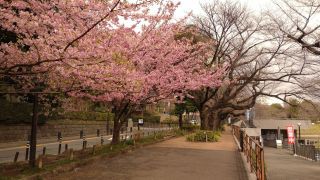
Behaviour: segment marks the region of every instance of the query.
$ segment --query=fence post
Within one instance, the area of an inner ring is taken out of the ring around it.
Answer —
[[[241,152],[245,151],[244,150],[244,135],[243,131],[239,130],[240,138],[240,142]]]
[[[69,160],[73,160],[74,156],[73,149],[71,148],[69,152]]]
[[[265,180],[265,165],[264,162],[265,164],[264,159],[264,151],[262,148],[260,151],[261,165],[261,180]]]

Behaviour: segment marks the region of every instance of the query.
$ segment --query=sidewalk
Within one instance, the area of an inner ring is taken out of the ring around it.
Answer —
[[[76,171],[70,172],[65,174],[61,174],[57,177],[51,177],[55,179],[106,179],[123,180],[127,179],[136,180],[199,180],[215,179],[232,180],[243,180],[247,179],[244,167],[229,128],[223,133],[219,142],[213,143],[193,143],[185,141],[185,137],[177,138],[143,148],[137,150],[130,153],[109,159],[102,160],[76,169]]]

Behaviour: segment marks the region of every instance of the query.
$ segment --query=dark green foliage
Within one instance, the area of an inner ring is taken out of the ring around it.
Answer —
[[[300,103],[297,99],[290,99],[289,101],[290,105],[287,111],[287,117],[290,118],[298,118],[299,115]]]
[[[161,117],[147,112],[145,112],[142,117],[142,115],[133,115],[131,116],[134,122],[138,122],[138,119],[143,119],[145,123],[146,122],[155,123],[160,123],[160,121]]]
[[[270,107],[281,110],[282,109],[283,109],[282,105],[278,103],[275,103],[270,105],[272,106]]]
[[[198,131],[190,135],[189,135],[186,137],[187,141],[196,142],[217,142],[219,139],[221,135],[220,131],[208,131],[198,130]]]
[[[65,119],[76,120],[91,120],[102,121],[106,121],[108,118],[109,120],[113,119],[113,114],[111,113],[93,112],[79,111],[75,111],[71,112],[67,112],[63,114],[61,118]]]
[[[23,123],[30,123],[32,119],[32,114],[33,104],[29,103],[11,103],[6,101],[2,99],[0,99],[0,123],[10,124]],[[39,125],[43,124],[47,121],[47,117],[40,113],[38,117],[38,123]]]
[[[13,103],[9,102],[3,99],[0,99],[0,123],[8,124],[29,123],[30,123],[32,119],[32,115],[33,105],[34,104],[25,102]],[[50,111],[48,116],[46,116],[40,111],[38,118],[38,124],[41,125],[46,123],[46,121],[51,120],[61,120],[65,119],[76,120],[90,120],[103,121],[110,120],[110,122],[113,118],[113,114],[108,112],[93,112],[79,111],[59,113],[59,110],[51,111]],[[60,108],[60,112],[62,111]]]
[[[189,124],[185,124],[182,126],[182,130],[189,131],[187,132],[192,132],[198,130],[200,130],[200,127],[196,125]]]
[[[185,112],[187,113],[192,112],[196,112],[197,110],[196,106],[187,98],[184,102],[185,103],[176,103],[175,105],[175,109],[174,109],[172,114],[176,115],[183,114]]]

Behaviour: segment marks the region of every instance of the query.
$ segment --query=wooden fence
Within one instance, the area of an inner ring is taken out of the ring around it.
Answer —
[[[265,167],[264,154],[264,150],[259,141],[258,137],[251,137],[247,135],[244,131],[239,128],[241,127],[236,126],[232,125],[233,134],[237,139],[240,145],[241,149],[241,150],[244,154],[248,164],[249,162],[250,170],[251,172],[256,174],[257,180],[266,180]]]

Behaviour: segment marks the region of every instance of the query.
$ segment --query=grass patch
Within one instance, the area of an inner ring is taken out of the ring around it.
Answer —
[[[218,141],[221,136],[221,132],[219,131],[211,131],[199,130],[197,131],[187,136],[186,135],[186,140],[192,142],[218,142]]]
[[[301,134],[304,135],[319,135],[320,133],[320,124],[316,124],[312,125],[310,128],[306,129],[301,129]]]

